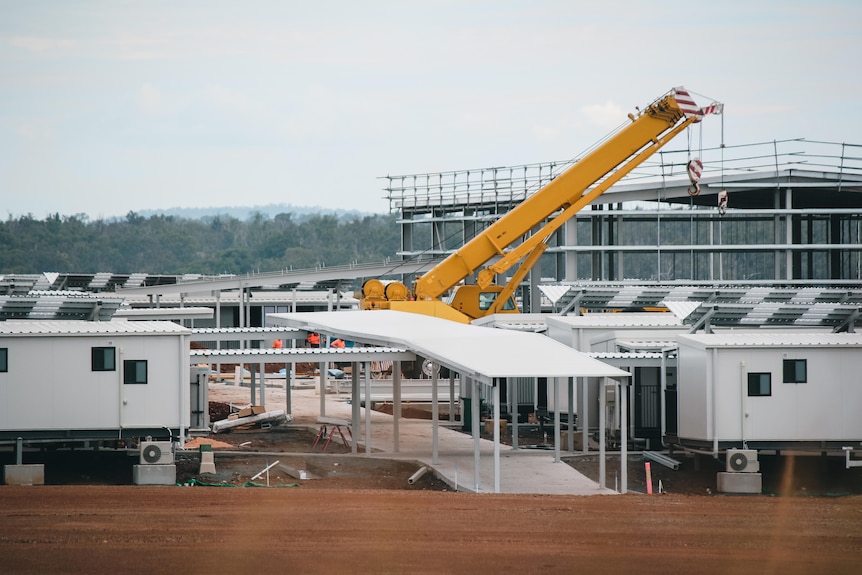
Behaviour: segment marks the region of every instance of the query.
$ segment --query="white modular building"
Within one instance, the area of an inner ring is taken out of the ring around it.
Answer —
[[[839,451],[846,446],[862,448],[862,333],[807,333],[778,331],[770,333],[691,334],[678,336],[678,443],[686,447],[710,450],[715,454],[728,448],[773,449],[806,449],[820,451]]]
[[[612,353],[643,348],[661,348],[664,341],[668,346],[674,343],[676,335],[689,330],[674,314],[649,312],[643,313],[633,313],[590,313],[582,315],[547,316],[547,332],[550,337],[584,353],[594,352],[603,353]]]
[[[189,353],[191,330],[167,321],[10,321],[0,322],[0,442],[21,439],[26,441],[99,440],[152,437],[157,438],[181,438],[186,435],[190,418],[190,386]]]
[[[623,313],[589,313],[577,316],[547,316],[547,332],[549,337],[594,357],[631,373],[631,385],[624,386],[622,391],[628,392],[629,418],[628,428],[633,439],[643,440],[648,448],[655,449],[661,446],[663,434],[675,431],[676,413],[674,404],[666,404],[665,397],[672,397],[676,387],[676,365],[675,354],[662,355],[664,350],[676,349],[676,335],[685,333],[688,329],[673,313],[627,312]],[[600,381],[584,381],[578,400],[585,407],[579,410],[579,420],[591,430],[599,427],[598,409]],[[607,396],[607,413],[605,419],[609,430],[619,430],[620,403],[614,391]]]

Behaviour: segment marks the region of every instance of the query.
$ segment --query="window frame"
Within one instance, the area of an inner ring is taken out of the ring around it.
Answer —
[[[4,347],[0,349],[0,373],[8,373],[9,369],[8,368],[8,348]]]
[[[123,361],[123,381],[124,385],[146,385],[148,382],[148,367],[147,360],[142,360],[128,359]],[[143,366],[143,376],[142,381],[138,376],[138,370],[139,366]]]
[[[91,371],[98,372],[112,372],[117,370],[116,346],[95,346],[91,348]],[[104,352],[110,349],[112,353],[111,358],[111,367],[106,366],[105,358],[105,354],[102,353],[101,361],[99,365],[97,365],[97,355],[99,351]]]
[[[748,397],[768,397],[772,396],[772,372],[749,372],[747,375],[747,392]],[[764,377],[766,380],[766,393],[763,392]],[[753,391],[753,385],[757,384],[757,389]],[[758,378],[756,382],[754,381],[754,377]]]
[[[782,367],[783,383],[792,384],[796,384],[807,383],[807,359],[783,359]],[[798,366],[801,365],[803,373],[801,379],[798,376]],[[794,366],[789,370],[789,366]]]

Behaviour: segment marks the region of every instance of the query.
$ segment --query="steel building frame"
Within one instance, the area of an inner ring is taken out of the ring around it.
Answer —
[[[536,287],[540,281],[680,281],[736,284],[765,283],[814,283],[862,286],[862,145],[786,140],[740,146],[698,150],[661,151],[657,158],[635,171],[572,219],[550,239],[548,249],[531,280],[531,289],[522,288],[520,296],[526,310],[540,311],[528,301],[539,298]],[[398,212],[402,243],[398,256],[409,262],[447,256],[575,161],[384,177],[386,195],[392,212]],[[698,195],[687,177],[687,164],[694,157],[701,157],[705,167]],[[728,191],[730,207],[723,216],[716,207],[719,191]]]

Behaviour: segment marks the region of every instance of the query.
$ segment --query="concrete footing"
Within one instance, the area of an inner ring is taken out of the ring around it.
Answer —
[[[176,465],[133,465],[133,484],[138,485],[175,485],[177,476]]]
[[[717,472],[717,491],[725,493],[758,494],[762,493],[762,474],[760,473]]]
[[[7,485],[45,485],[44,464],[19,464],[15,465],[4,465],[4,483]]]
[[[207,473],[216,473],[216,468],[214,462],[214,455],[212,451],[201,451],[201,461],[199,471],[200,474]]]

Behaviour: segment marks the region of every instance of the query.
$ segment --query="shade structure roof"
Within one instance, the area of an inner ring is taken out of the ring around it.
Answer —
[[[357,311],[282,313],[268,315],[270,322],[361,342],[392,347],[403,347],[462,374],[490,384],[495,378],[510,377],[628,377],[629,373],[599,361],[540,334],[502,330],[462,324],[439,318],[391,310],[365,310]]]

